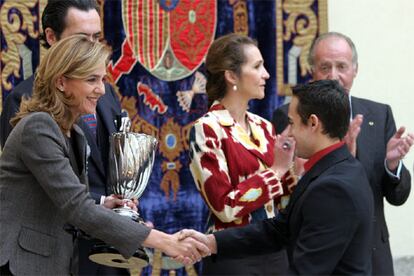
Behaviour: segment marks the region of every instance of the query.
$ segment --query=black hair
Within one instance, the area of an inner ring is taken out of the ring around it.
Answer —
[[[43,32],[40,36],[41,44],[46,48],[50,48],[45,36],[45,32],[46,28],[51,28],[54,32],[57,39],[59,40],[62,33],[66,27],[66,18],[69,8],[75,8],[84,11],[88,11],[93,9],[98,10],[98,8],[96,0],[49,0],[43,12],[42,17],[42,24]]]
[[[323,133],[328,135],[332,138],[337,138],[342,139],[346,134],[348,130],[350,119],[350,108],[349,99],[343,87],[335,80],[320,80],[305,84],[297,85],[292,90],[293,96],[298,98],[297,112],[301,118],[302,123],[307,125],[308,119],[312,114],[316,115],[323,125]]]
[[[280,134],[286,129],[289,124],[289,119],[287,115],[281,108],[278,109],[274,111],[272,119],[272,123],[275,129],[276,134]]]

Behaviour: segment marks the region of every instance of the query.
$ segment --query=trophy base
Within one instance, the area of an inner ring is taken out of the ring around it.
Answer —
[[[98,264],[112,267],[132,269],[133,268],[141,268],[147,266],[149,263],[149,257],[141,247],[128,259],[126,259],[114,248],[105,244],[98,244],[100,245],[95,245],[89,255],[89,259],[94,262]]]

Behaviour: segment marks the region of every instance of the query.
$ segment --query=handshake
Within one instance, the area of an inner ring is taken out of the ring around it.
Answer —
[[[167,234],[156,229],[152,229],[147,239],[143,242],[143,246],[153,248],[159,249],[166,254],[171,257],[176,261],[186,265],[193,264],[200,261],[204,257],[208,256],[217,252],[216,241],[214,235],[207,235],[191,229],[184,229],[174,234]],[[105,197],[102,205],[107,208],[111,209],[124,206],[125,205],[135,211],[137,211],[138,200],[134,198],[130,200],[126,200],[121,196],[112,194],[112,195]],[[148,227],[153,228],[152,223],[147,222],[145,223]]]
[[[143,246],[157,248],[178,262],[187,265],[193,264],[200,261],[204,257],[217,253],[217,246],[215,238],[213,234],[206,235],[197,231],[189,229],[185,229],[171,235],[162,232],[154,229],[152,229],[149,235],[143,244]]]

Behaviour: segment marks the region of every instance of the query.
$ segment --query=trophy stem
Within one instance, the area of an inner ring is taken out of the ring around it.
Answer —
[[[141,219],[140,218],[138,212],[137,212],[133,210],[129,207],[125,205],[123,207],[115,208],[112,210],[119,214],[123,216],[128,217],[133,220],[137,222],[140,222]]]

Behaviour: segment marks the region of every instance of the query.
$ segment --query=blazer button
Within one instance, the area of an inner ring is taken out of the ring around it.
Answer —
[[[376,247],[374,247],[373,246],[372,251],[376,251]]]

